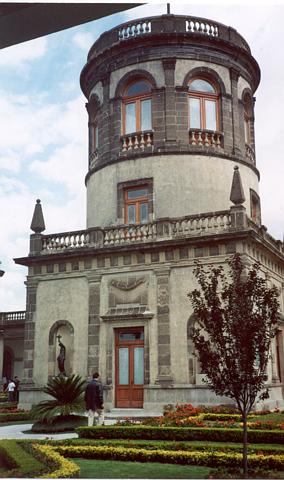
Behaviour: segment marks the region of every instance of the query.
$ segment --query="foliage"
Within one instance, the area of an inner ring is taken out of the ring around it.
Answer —
[[[0,413],[0,423],[14,422],[26,420],[30,420],[31,419],[31,415],[30,412],[22,411],[9,412],[10,413]]]
[[[247,474],[247,416],[257,399],[263,400],[269,397],[268,390],[265,386],[271,341],[276,334],[279,315],[278,290],[274,287],[270,288],[260,272],[260,264],[256,263],[247,269],[241,259],[240,254],[236,254],[228,261],[229,271],[226,275],[222,266],[213,267],[206,271],[199,263],[194,270],[200,289],[196,289],[188,294],[196,317],[196,323],[192,328],[190,335],[198,355],[202,373],[206,375],[205,382],[216,394],[234,399],[242,415],[243,425],[243,451],[244,473]]]
[[[32,418],[41,421],[45,420],[49,422],[52,422],[56,416],[68,416],[73,413],[82,412],[84,409],[83,394],[85,387],[85,381],[78,375],[73,375],[69,377],[58,376],[51,379],[42,390],[56,400],[45,400],[34,406],[31,411]]]
[[[260,266],[257,262],[246,272],[240,256],[236,254],[228,262],[230,268],[229,273],[225,275],[222,267],[211,267],[210,271],[205,271],[202,265],[197,265],[194,271],[201,290],[196,289],[188,294],[197,320],[197,325],[192,328],[191,336],[198,354],[201,365],[202,373],[206,374],[206,383],[218,395],[224,395],[235,400],[240,411],[247,414],[251,409],[258,395],[263,390],[267,376],[266,369],[269,357],[269,349],[271,341],[276,333],[279,307],[277,289],[268,287],[265,280],[260,275]],[[267,398],[268,394],[267,389],[258,397],[262,399]]]
[[[80,438],[97,439],[111,439],[115,438],[120,439],[137,439],[182,441],[197,440],[231,442],[242,442],[242,430],[237,428],[217,428],[177,427],[162,427],[136,425],[132,426],[115,426],[79,427],[76,431]],[[278,430],[250,430],[250,443],[273,443],[284,444],[284,431]]]
[[[77,465],[61,456],[52,446],[35,444],[33,446],[34,453],[35,452],[41,460],[43,462],[50,468],[51,472],[46,474],[39,478],[70,478],[79,477],[80,469]]]
[[[59,446],[55,449],[63,455],[70,457],[109,459],[115,460],[148,462],[149,461],[169,463],[182,464],[201,465],[214,467],[219,466],[240,466],[242,459],[241,453],[229,452],[229,453],[213,451],[204,452],[198,451],[176,451],[137,449],[120,447],[104,446]],[[284,455],[262,455],[250,454],[250,464],[259,468],[265,468],[284,469]]]

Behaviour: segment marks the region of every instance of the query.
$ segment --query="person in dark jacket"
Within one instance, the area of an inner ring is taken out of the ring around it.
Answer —
[[[95,412],[97,412],[99,417],[98,424],[104,424],[104,415],[103,392],[103,388],[101,383],[99,379],[100,376],[98,372],[94,372],[92,381],[88,383],[86,388],[84,397],[86,406],[86,410],[88,411],[88,426],[93,426],[94,416]]]

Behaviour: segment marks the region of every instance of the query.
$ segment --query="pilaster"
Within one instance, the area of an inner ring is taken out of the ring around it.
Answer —
[[[165,124],[166,126],[165,130],[166,136],[165,134],[166,141],[171,143],[176,142],[176,117],[175,94],[175,71],[176,59],[163,59],[163,65],[165,76]]]
[[[170,287],[169,283],[170,279],[170,269],[167,268],[156,271],[157,283],[157,313],[158,335],[158,376],[155,383],[166,386],[173,383],[171,368],[171,356],[170,333],[169,301]]]
[[[241,146],[240,123],[239,115],[238,92],[238,81],[240,73],[239,71],[233,68],[230,68],[231,87],[232,95],[232,119],[233,141],[233,154],[237,155],[241,155],[241,151],[240,144]]]
[[[88,375],[90,375],[96,371],[99,371],[99,353],[100,331],[100,293],[101,275],[91,274],[87,276],[89,284],[89,313],[88,336]]]
[[[4,330],[0,330],[0,384],[2,381],[3,373],[4,355]]]
[[[38,280],[32,279],[28,279],[26,283],[27,288],[26,297],[26,315],[24,335],[24,374],[23,383],[33,384],[34,353],[35,346],[34,342],[35,336],[35,321],[34,314],[36,310],[36,298],[37,292]]]

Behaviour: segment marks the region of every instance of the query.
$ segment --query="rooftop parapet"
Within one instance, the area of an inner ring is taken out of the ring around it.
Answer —
[[[158,34],[183,34],[187,36],[198,35],[210,37],[233,43],[236,46],[245,50],[250,54],[251,52],[249,45],[241,35],[233,28],[212,20],[193,16],[167,15],[161,15],[163,16],[147,17],[124,23],[108,31],[103,33],[90,49],[88,56],[88,61],[102,52],[107,49],[126,40],[144,36],[152,36]]]

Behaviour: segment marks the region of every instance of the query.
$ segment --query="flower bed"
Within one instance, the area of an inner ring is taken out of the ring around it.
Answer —
[[[193,440],[222,441],[220,442],[242,442],[243,438],[243,433],[242,429],[212,428],[207,428],[185,427],[181,428],[175,427],[160,427],[136,425],[134,426],[113,426],[79,427],[76,431],[80,438],[101,439],[113,438],[122,439],[133,439],[166,440],[180,441]],[[248,441],[251,443],[273,443],[284,444],[284,431],[274,430],[251,430],[248,434]]]
[[[33,444],[32,448],[38,458],[49,467],[50,470],[53,470],[49,473],[45,473],[41,478],[71,478],[78,477],[80,472],[80,468],[72,462],[66,459],[56,451],[53,446],[45,445]]]
[[[94,446],[57,446],[55,450],[64,456],[73,458],[76,457],[92,459],[107,459],[127,461],[152,462],[168,463],[216,467],[224,466],[225,467],[240,467],[242,463],[242,453],[228,453],[212,451],[207,452],[193,451],[177,451],[157,450],[137,449],[120,447]],[[280,470],[284,468],[284,455],[260,455],[252,454],[248,456],[251,467],[256,467],[266,469],[276,469]]]

